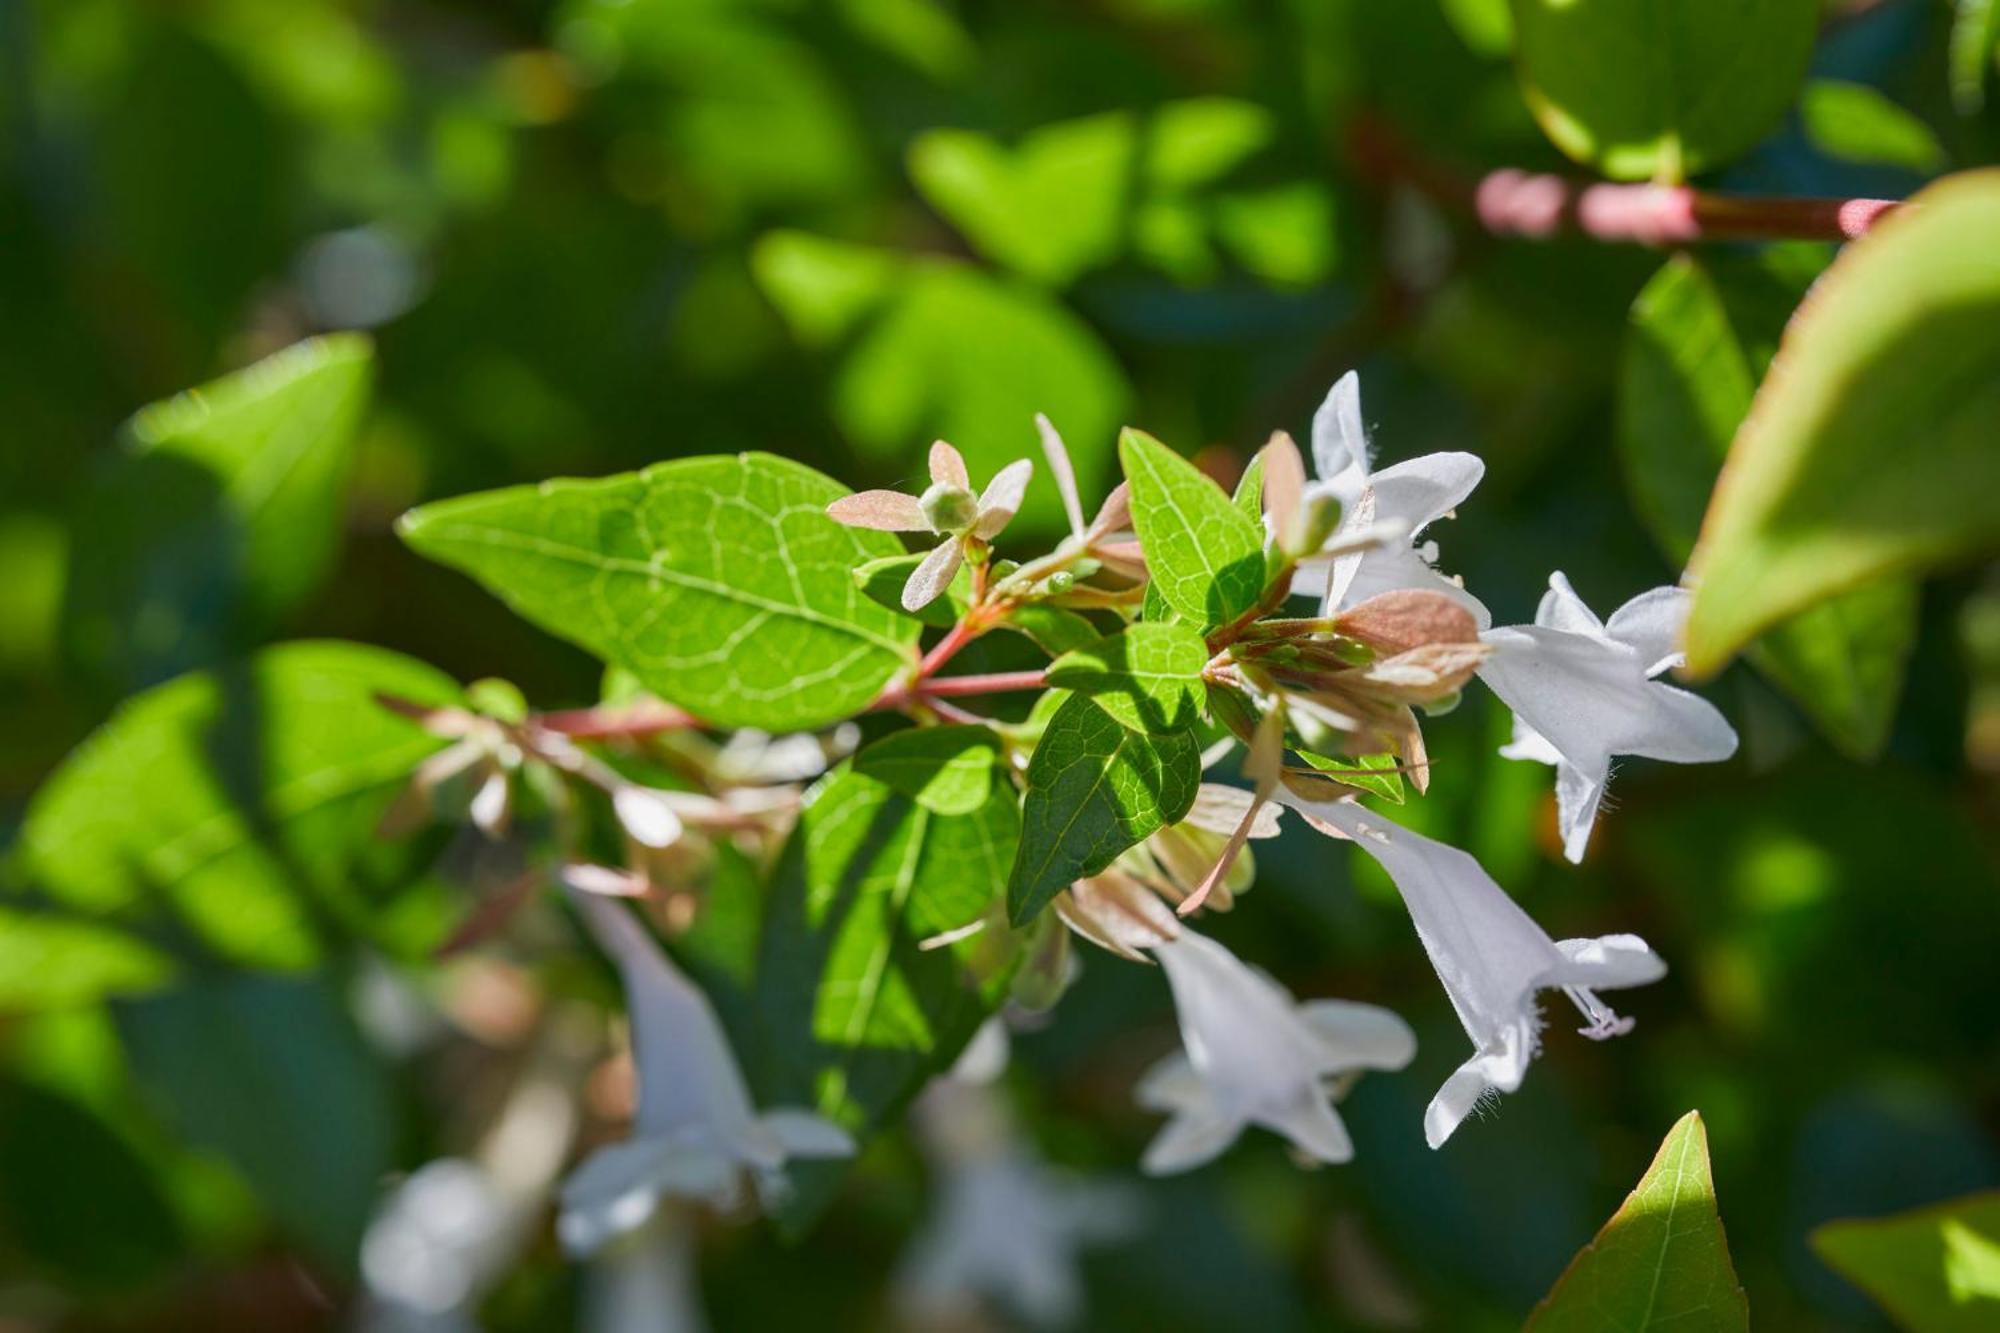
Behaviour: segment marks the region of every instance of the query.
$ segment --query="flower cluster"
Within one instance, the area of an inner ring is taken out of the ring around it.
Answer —
[[[831,766],[869,772],[926,821],[956,819],[1024,786],[1024,822],[1066,779],[1040,756],[1069,703],[1008,722],[953,702],[983,692],[1053,685],[1097,700],[1086,727],[1107,767],[1131,752],[1139,777],[1083,796],[1131,805],[1084,815],[1073,807],[1023,839],[1007,897],[962,920],[933,920],[913,948],[1012,950],[1012,1014],[1055,1005],[1074,970],[1070,937],[1161,971],[1179,1020],[1180,1044],[1136,1084],[1138,1104],[1167,1118],[1140,1160],[1147,1173],[1183,1172],[1216,1158],[1252,1125],[1283,1136],[1304,1162],[1344,1163],[1356,1149],[1335,1105],[1363,1072],[1401,1070],[1415,1057],[1413,1030],[1387,1008],[1336,999],[1300,1000],[1194,924],[1197,914],[1233,909],[1255,881],[1252,845],[1279,836],[1283,814],[1374,859],[1391,879],[1474,1050],[1429,1103],[1423,1132],[1437,1148],[1486,1100],[1518,1088],[1541,1043],[1540,993],[1559,989],[1594,1040],[1632,1030],[1602,996],[1661,978],[1666,964],[1634,934],[1553,940],[1469,854],[1403,827],[1360,801],[1431,784],[1423,726],[1481,680],[1515,717],[1508,757],[1553,764],[1563,853],[1583,857],[1617,755],[1702,763],[1732,754],[1736,736],[1714,706],[1657,678],[1675,664],[1689,596],[1678,587],[1646,591],[1600,621],[1556,572],[1532,624],[1504,626],[1441,563],[1431,532],[1477,489],[1484,465],[1470,453],[1435,453],[1378,468],[1353,373],[1337,382],[1314,417],[1309,456],[1277,434],[1234,500],[1152,441],[1127,442],[1127,476],[1086,523],[1073,462],[1051,422],[1036,421],[1069,532],[1048,555],[1016,563],[992,547],[1024,502],[1033,464],[1010,462],[977,494],[958,450],[935,443],[921,496],[877,489],[835,499],[826,513],[847,527],[924,535],[929,550],[874,559],[855,574],[866,595],[947,631],[884,688],[872,711],[900,711],[950,745],[860,751],[851,722],[825,735],[704,737],[695,719],[643,698],[626,713],[530,716],[515,696],[475,689],[471,708],[403,709],[452,743],[421,768],[386,823],[405,827],[461,788],[472,824],[504,838],[524,796],[556,826],[559,853],[545,869],[624,985],[638,1092],[630,1137],[594,1151],[561,1188],[561,1239],[580,1254],[674,1229],[672,1198],[734,1210],[784,1197],[787,1161],[855,1153],[850,1130],[806,1108],[758,1109],[714,1006],[663,945],[712,906],[705,878],[718,857],[775,865],[812,798],[802,786]],[[918,1126],[940,1180],[941,1213],[906,1265],[903,1298],[928,1309],[983,1294],[1045,1320],[1074,1310],[1073,1250],[1115,1228],[1115,1208],[1041,1168],[1009,1121],[991,1080],[962,1066],[919,1101]],[[957,651],[1000,627],[1025,633],[1057,660],[1049,670],[979,678],[941,674]],[[651,737],[643,753],[601,751],[594,739]],[[917,871],[915,839],[894,870],[898,894]],[[1203,777],[1234,754],[1244,786]],[[1206,584],[1216,607],[1202,625],[1189,586]],[[897,584],[885,598],[870,582],[887,568]],[[1152,586],[1174,562],[1173,595]]]

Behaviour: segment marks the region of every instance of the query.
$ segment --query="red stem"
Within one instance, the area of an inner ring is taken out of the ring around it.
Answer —
[[[1903,205],[1893,200],[1720,195],[1686,186],[1589,182],[1506,167],[1475,179],[1428,157],[1379,119],[1364,116],[1354,123],[1349,148],[1358,169],[1381,180],[1409,184],[1438,201],[1471,213],[1484,229],[1495,235],[1545,239],[1568,232],[1607,242],[1665,246],[1722,241],[1791,239],[1841,241],[1856,239]]]

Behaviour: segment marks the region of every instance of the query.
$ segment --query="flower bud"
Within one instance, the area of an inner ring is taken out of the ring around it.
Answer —
[[[1292,554],[1300,556],[1309,555],[1320,550],[1339,527],[1343,511],[1339,500],[1332,494],[1322,491],[1307,494],[1302,505],[1304,511],[1300,534],[1300,549]]]
[[[949,482],[938,482],[929,487],[920,498],[919,502],[926,520],[934,531],[941,533],[957,533],[970,529],[978,518],[978,500],[969,489]]]

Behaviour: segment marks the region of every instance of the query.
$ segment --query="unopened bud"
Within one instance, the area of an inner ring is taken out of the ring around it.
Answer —
[[[920,498],[920,504],[928,524],[938,533],[956,533],[970,529],[978,518],[978,500],[969,489],[949,482],[938,482],[929,487]]]
[[[1049,596],[1059,595],[1068,591],[1076,582],[1075,576],[1070,570],[1059,570],[1048,577],[1045,581],[1044,586]]]
[[[1324,491],[1316,491],[1307,495],[1303,502],[1303,518],[1300,535],[1300,549],[1293,554],[1303,556],[1319,551],[1339,527],[1343,514],[1342,506],[1335,496]]]
[[[466,688],[466,703],[477,713],[505,723],[517,725],[525,720],[528,710],[525,698],[517,686],[503,679],[489,677],[475,681]]]
[[[1458,707],[1462,699],[1462,691],[1455,691],[1433,700],[1423,702],[1418,705],[1426,716],[1434,718],[1448,715]]]

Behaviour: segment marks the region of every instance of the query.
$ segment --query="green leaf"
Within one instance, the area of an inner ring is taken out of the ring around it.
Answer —
[[[185,676],[133,698],[71,754],[36,794],[28,809],[13,869],[18,879],[54,909],[127,925],[180,952],[192,945],[235,962],[261,967],[304,968],[318,960],[327,928],[337,926],[407,955],[435,946],[445,926],[435,897],[408,891],[417,847],[380,842],[374,828],[413,768],[444,743],[376,701],[385,693],[433,706],[456,701],[455,684],[431,667],[383,650],[336,642],[300,642],[269,648],[240,666]],[[129,956],[115,969],[126,985],[156,979]]]
[[[853,570],[854,581],[867,598],[899,615],[913,616],[923,624],[938,628],[947,628],[955,624],[968,608],[971,590],[969,567],[962,565],[943,594],[913,613],[903,608],[901,600],[903,589],[910,576],[926,557],[928,551],[880,557],[869,561]]]
[[[1038,603],[1025,603],[1011,608],[1001,626],[1021,633],[1053,657],[1094,641],[1100,636],[1097,627],[1086,617],[1073,611]]]
[[[1197,723],[1205,703],[1205,690],[1200,674],[1211,656],[1202,637],[1182,624],[1139,624],[1064,654],[1047,669],[1047,682],[1092,697],[1098,705],[1129,728],[1156,733],[1179,731]]]
[[[242,1172],[279,1224],[338,1271],[351,1271],[383,1177],[394,1165],[395,1107],[387,1077],[326,980],[217,975],[143,1000],[119,1002],[116,1021],[135,1075],[184,1141],[216,1151]]]
[[[984,806],[993,792],[995,767],[1001,760],[999,740],[992,730],[980,724],[912,728],[891,734],[863,748],[853,759],[854,772],[877,781],[928,810],[943,815],[969,815]]]
[[[1187,193],[1224,176],[1271,139],[1271,114],[1252,103],[1216,97],[1167,103],[1141,117],[1124,110],[1050,124],[1031,131],[1012,150],[973,130],[936,129],[918,136],[910,151],[910,174],[920,192],[989,258],[1044,285],[1059,287],[1118,256],[1126,245],[1128,228],[1137,217],[1145,251],[1145,218],[1170,214],[1200,220],[1184,203]],[[1193,243],[1205,252],[1207,243],[1197,234]]]
[[[795,231],[781,230],[766,234],[755,245],[751,258],[755,278],[803,344],[822,347],[839,339],[892,294],[904,268],[900,256],[874,247],[860,246]]]
[[[1060,427],[1070,448],[1081,490],[1095,494],[1109,470],[1109,445],[1130,396],[1120,365],[1093,329],[1065,306],[1034,287],[997,278],[965,264],[931,259],[913,262],[898,295],[858,339],[835,375],[831,410],[856,450],[878,460],[911,461],[918,442],[943,437],[962,450],[974,478],[981,481],[1034,449],[1033,415],[1043,411]],[[1017,524],[1051,526],[1061,519],[1055,487],[1038,475]]]
[[[124,428],[127,451],[92,489],[75,534],[65,633],[75,657],[89,668],[114,673],[127,685],[146,684],[226,655],[232,645],[254,639],[275,614],[297,603],[320,585],[339,547],[343,495],[373,375],[372,344],[359,334],[309,339],[217,381],[140,410]]]
[[[767,454],[686,459],[599,481],[562,481],[477,494],[421,507],[402,519],[403,538],[418,552],[472,575],[530,621],[632,671],[651,692],[717,726],[792,731],[836,722],[866,706],[894,673],[908,665],[920,625],[863,597],[850,572],[871,559],[901,553],[893,536],[836,524],[823,510],[847,490],[806,466]]]
[[[1988,1192],[1884,1218],[1832,1222],[1818,1228],[1809,1236],[1814,1249],[1828,1265],[1873,1297],[1900,1325],[1914,1333],[1982,1333],[2000,1325],[2000,1192]]]
[[[1624,1333],[1655,1329],[1700,1329],[1710,1333],[1749,1329],[1748,1302],[1731,1263],[1711,1179],[1706,1131],[1698,1112],[1689,1112],[1670,1130],[1642,1181],[1596,1237],[1575,1258],[1524,1326],[1524,1333],[1617,1329]]]
[[[984,804],[964,815],[940,815],[845,764],[813,789],[776,872],[758,961],[758,1104],[810,1104],[864,1138],[884,1125],[931,1076],[947,1067],[1005,996],[1015,948],[1008,932],[992,927],[940,948],[920,949],[924,940],[980,920],[998,902],[1021,825],[1012,790],[996,788]],[[789,1168],[796,1191],[782,1214],[789,1230],[801,1230],[828,1202],[846,1164],[801,1162]]]
[[[1814,80],[1806,86],[1801,103],[1801,115],[1807,138],[1825,155],[1846,161],[1901,167],[1924,176],[1938,171],[1945,162],[1945,153],[1928,124],[1868,85],[1832,80]]]
[[[1824,264],[1819,247],[1777,248],[1757,257],[1676,257],[1665,265],[1636,300],[1624,357],[1617,436],[1637,508],[1663,549],[1676,561],[1688,560],[1714,480],[1790,314]],[[1864,757],[1878,752],[1887,738],[1916,629],[1918,590],[1906,581],[1881,581],[1831,599],[1774,628],[1748,650],[1755,665],[1796,700],[1830,739],[1849,753]]]
[[[1226,623],[1254,605],[1263,591],[1265,568],[1262,528],[1193,465],[1145,433],[1128,428],[1120,435],[1120,456],[1130,487],[1134,526],[1147,558],[1152,586],[1176,612],[1205,630]]]
[[[1986,83],[1995,65],[2000,63],[2000,4],[1992,0],[1957,0],[1949,44],[1949,74],[1953,106],[1962,115],[1974,115],[1984,106]]]
[[[1543,129],[1564,152],[1614,178],[1674,182],[1729,161],[1754,144],[1781,119],[1804,77],[1818,29],[1819,0],[1684,0],[1671,4],[1642,4],[1624,0],[1513,0],[1517,64],[1525,97]]]
[[[1262,496],[1265,461],[1263,453],[1259,451],[1251,460],[1240,476],[1231,497],[1234,504],[1254,523],[1261,527],[1263,520],[1263,509]]]
[[[1687,631],[1688,669],[1711,674],[1756,634],[1827,598],[1875,579],[1949,566],[1994,548],[2000,528],[2000,323],[2000,263],[1991,240],[2000,230],[2000,169],[1947,177],[1841,253],[1792,324],[1732,448],[1711,503],[1689,571],[1696,590]]]
[[[163,986],[175,972],[172,959],[146,942],[99,922],[58,915],[0,910],[0,1014],[79,1007],[112,995],[140,993]]]
[[[1353,759],[1323,756],[1299,749],[1299,754],[1314,768],[1335,778],[1340,782],[1399,805],[1405,802],[1406,797],[1403,779],[1397,767],[1400,761],[1393,753],[1359,757]]]
[[[1019,849],[1008,880],[1009,913],[1016,926],[1028,923],[1052,898],[1080,878],[1102,871],[1121,853],[1157,829],[1181,820],[1192,806],[1200,776],[1200,748],[1191,731],[1151,737],[1124,726],[1087,697],[1072,694],[1049,721],[1029,764]]]

